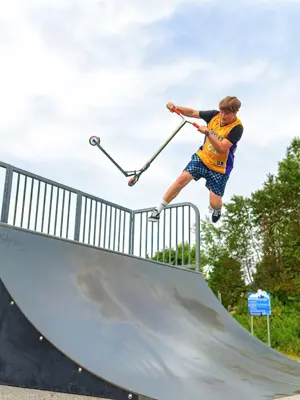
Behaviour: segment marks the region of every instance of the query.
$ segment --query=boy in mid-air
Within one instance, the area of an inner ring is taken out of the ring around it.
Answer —
[[[189,182],[193,179],[197,181],[201,178],[206,179],[206,186],[210,192],[210,205],[212,209],[212,220],[215,224],[221,216],[222,200],[227,182],[234,165],[234,157],[238,142],[241,138],[243,133],[243,125],[237,114],[241,106],[241,101],[236,97],[228,96],[219,102],[219,110],[199,111],[187,107],[176,106],[180,113],[186,117],[203,119],[207,124],[207,126],[200,126],[199,131],[205,135],[203,145],[192,156],[190,161],[180,175],[169,188],[163,197],[161,202],[153,211],[148,221],[157,222],[159,219],[161,211],[172,201]],[[175,107],[173,103],[168,103],[167,106],[170,111]]]

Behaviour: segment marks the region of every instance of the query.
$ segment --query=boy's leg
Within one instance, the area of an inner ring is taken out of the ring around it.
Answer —
[[[222,207],[222,196],[215,194],[211,189],[210,191],[210,206],[214,209],[218,209]]]
[[[218,221],[221,216],[222,201],[222,197],[217,195],[211,190],[210,191],[210,205],[213,210],[212,215],[212,220],[215,224]]]
[[[148,219],[149,221],[153,221],[153,222],[157,221],[162,210],[167,207],[169,203],[175,199],[180,192],[190,181],[194,179],[194,178],[190,173],[185,170],[181,173],[181,174],[169,188],[165,194],[164,195],[161,202],[153,211],[151,215]]]
[[[224,194],[226,185],[229,178],[229,175],[218,173],[210,170],[209,172],[206,186],[210,189],[210,205],[213,210],[212,215],[212,222],[216,223],[220,219],[221,215],[222,203],[222,198]]]
[[[176,180],[169,188],[163,197],[161,202],[153,211],[150,217],[149,216],[149,221],[155,222],[159,220],[159,217],[162,210],[167,207],[167,206],[180,192],[192,179],[196,181],[203,177],[203,173],[202,164],[200,158],[194,153],[191,159],[181,174]]]
[[[168,204],[175,199],[180,192],[190,181],[194,179],[194,178],[188,171],[184,170],[181,174],[176,180],[169,188],[163,197],[163,200]]]

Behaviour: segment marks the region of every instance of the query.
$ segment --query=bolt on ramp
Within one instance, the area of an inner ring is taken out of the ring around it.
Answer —
[[[201,273],[194,272],[148,260],[26,230],[0,223],[0,277],[20,309],[41,334],[63,353],[83,368],[98,377],[136,394],[159,400],[187,399],[224,400],[261,400],[278,398],[300,393],[300,365],[270,348],[253,336],[236,322],[219,302],[207,285]]]

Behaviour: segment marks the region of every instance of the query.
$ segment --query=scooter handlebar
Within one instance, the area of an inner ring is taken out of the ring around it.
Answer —
[[[171,110],[171,111],[177,113],[175,114],[181,115],[180,111],[175,107],[174,106]]]
[[[171,112],[175,112],[177,114],[182,117],[182,116],[179,110],[174,106],[172,109],[170,109]],[[190,122],[192,125],[198,129],[201,127],[196,123],[192,122],[194,123]]]

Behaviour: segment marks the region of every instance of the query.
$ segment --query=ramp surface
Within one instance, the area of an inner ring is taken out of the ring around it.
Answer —
[[[162,400],[186,399],[225,400],[263,400],[295,394],[300,390],[300,365],[276,352],[249,334],[225,310],[207,286],[201,274],[64,240],[0,224],[0,276],[11,295],[24,314],[39,331],[64,354],[95,375],[135,393]]]
[[[65,394],[75,400],[75,394],[83,400],[82,396],[101,399],[128,400],[128,392],[105,381],[84,370],[80,374],[78,365],[53,346],[47,339],[40,340],[41,335],[22,313],[16,303],[11,303],[12,299],[0,277],[0,399],[4,400],[1,390],[6,386],[11,387],[12,393],[16,393],[15,388],[31,389],[27,393],[31,394],[32,400],[44,399],[43,395],[34,395],[34,389],[44,393],[48,392],[54,399],[57,394]],[[133,395],[131,400],[138,400],[138,396]],[[19,399],[25,400],[25,395]]]

